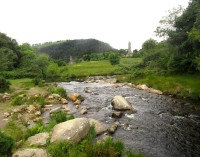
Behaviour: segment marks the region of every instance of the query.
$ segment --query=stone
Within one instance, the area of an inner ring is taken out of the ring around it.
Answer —
[[[107,130],[103,123],[100,122],[100,121],[90,118],[88,118],[90,126],[94,126],[96,134],[98,135],[101,134]]]
[[[54,98],[51,94],[50,96],[49,94],[48,99],[53,99]]]
[[[114,109],[117,110],[132,110],[133,108],[131,104],[123,97],[119,95],[115,96],[112,100],[112,103],[111,103]]]
[[[3,115],[3,118],[6,118],[10,116],[10,113],[9,112],[5,112]]]
[[[49,112],[51,113],[49,114],[61,111],[61,107],[57,107],[53,109]]]
[[[65,98],[61,98],[60,100],[61,104],[67,104],[68,102]]]
[[[62,109],[66,112],[70,111],[70,110],[66,105],[62,105]]]
[[[79,107],[79,105],[76,105],[75,108],[78,109]]]
[[[83,139],[87,134],[89,130],[90,126],[89,122],[87,118],[78,118],[70,120],[69,120],[65,122],[55,125],[53,129],[51,138],[50,142],[53,143],[57,141],[69,141],[75,143],[76,143]]]
[[[33,113],[37,111],[37,109],[34,105],[30,105],[25,108],[26,112],[31,113]]]
[[[74,105],[78,105],[81,104],[81,100],[76,100],[74,103]]]
[[[49,155],[44,149],[36,148],[27,148],[29,149],[25,149],[20,151],[15,152],[12,156],[13,157],[49,157]]]
[[[85,93],[92,93],[92,90],[89,88],[87,87],[84,89]]]
[[[58,94],[54,94],[56,93],[52,94],[53,98],[58,99],[62,97]]]
[[[135,87],[142,90],[147,90],[148,89],[147,85],[143,84],[142,85],[140,84]]]
[[[114,134],[117,129],[118,125],[119,125],[118,122],[114,122],[108,130],[109,133]]]
[[[35,114],[36,116],[40,116],[41,115],[41,111],[36,111]]]
[[[77,100],[84,101],[84,99],[81,95],[76,93],[71,93],[73,94],[69,94],[68,96],[71,101],[75,102]]]
[[[112,115],[113,118],[121,118],[122,116],[122,112],[118,111],[119,112],[113,112]]]
[[[80,112],[82,115],[87,113],[88,112],[87,108],[83,108]]]
[[[161,95],[164,93],[162,91],[151,88],[148,88],[146,91],[150,93]]]
[[[49,133],[47,132],[43,132],[45,133],[40,133],[35,135],[28,138],[28,142],[29,142],[31,146],[34,145],[44,146],[46,143],[46,141],[49,137]]]

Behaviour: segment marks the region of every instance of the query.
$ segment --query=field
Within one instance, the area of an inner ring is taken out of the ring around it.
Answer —
[[[141,59],[139,58],[122,58],[119,65],[111,65],[109,61],[108,60],[98,61],[83,62],[81,63],[70,65],[68,67],[69,71],[69,75],[73,76],[73,75],[77,77],[87,76],[104,75],[105,75],[124,74],[124,70],[123,72],[122,67],[126,66],[129,67],[140,63],[141,61]]]

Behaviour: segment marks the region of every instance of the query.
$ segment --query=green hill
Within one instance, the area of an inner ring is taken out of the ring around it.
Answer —
[[[69,56],[78,57],[82,57],[84,54],[99,53],[113,51],[114,49],[108,44],[98,40],[94,39],[82,39],[78,40],[69,40],[63,41],[51,42],[43,44],[36,44],[32,46],[36,48],[37,53],[45,53],[52,57],[52,58],[62,60],[69,60]]]

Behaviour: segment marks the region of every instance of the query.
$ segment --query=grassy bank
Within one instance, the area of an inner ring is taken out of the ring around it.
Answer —
[[[104,75],[110,75],[123,74],[125,73],[122,68],[123,67],[130,67],[140,63],[141,61],[141,59],[139,58],[121,58],[120,63],[121,64],[112,66],[108,60],[98,61],[83,62],[81,63],[70,65],[68,67],[70,77],[71,76],[80,77],[87,76]]]
[[[188,98],[192,100],[196,100],[196,101],[200,99],[200,74],[191,75],[193,74],[174,75],[164,76],[145,74],[145,76],[140,78],[132,78],[131,75],[123,76],[121,76],[117,79],[130,82],[137,84],[146,84],[150,87],[161,90],[162,91],[166,93],[182,97]]]

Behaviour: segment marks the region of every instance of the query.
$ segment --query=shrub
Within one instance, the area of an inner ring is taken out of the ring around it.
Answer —
[[[32,80],[35,86],[36,85],[42,86],[42,79],[40,77],[36,77]]]
[[[10,86],[10,82],[5,79],[4,77],[0,76],[0,93],[5,91],[8,90]]]
[[[16,106],[22,105],[25,101],[26,99],[25,100],[25,95],[19,95],[15,97],[14,97],[11,103],[11,105]]]
[[[0,133],[0,156],[3,156],[1,157],[6,156],[10,156],[11,154],[11,150],[14,143],[12,138],[5,135],[1,132]]]
[[[118,54],[112,53],[111,53],[109,57],[109,62],[110,60],[111,65],[115,65],[119,64],[120,60],[120,56]]]
[[[58,94],[62,97],[66,97],[67,95],[65,89],[64,89],[60,87],[55,87],[57,88],[51,88],[50,91],[52,93]]]
[[[44,107],[45,103],[45,98],[41,96],[36,96],[38,97],[32,96],[31,96],[28,101],[29,104],[33,104],[38,105],[42,107]]]
[[[131,79],[141,78],[144,77],[145,73],[141,70],[137,69],[135,69],[131,75]]]
[[[34,135],[45,131],[45,127],[42,123],[38,123],[38,124],[31,128],[26,131],[24,136],[26,140],[28,137],[29,137]]]
[[[24,132],[23,131],[21,126],[13,120],[12,120],[9,122],[8,123],[4,129],[4,133],[5,131],[7,135],[8,135],[16,142],[22,139],[23,139]]]

